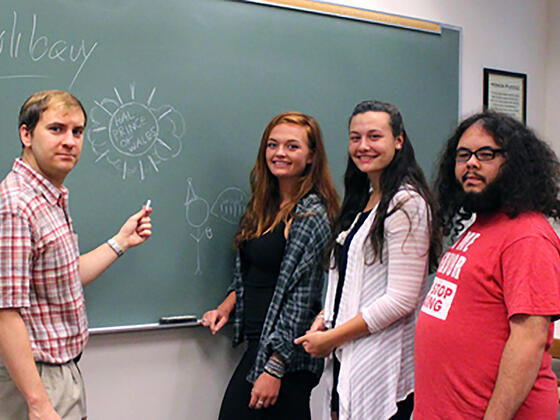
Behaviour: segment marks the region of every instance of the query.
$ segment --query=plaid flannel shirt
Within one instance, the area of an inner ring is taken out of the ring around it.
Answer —
[[[19,310],[28,331],[35,360],[48,363],[61,364],[73,359],[81,353],[88,337],[88,330],[82,284],[79,275],[79,253],[77,240],[68,211],[68,191],[65,187],[57,188],[20,159],[16,159],[12,170],[0,184],[0,308],[11,308]]]
[[[263,371],[271,356],[275,352],[281,356],[285,364],[286,372],[308,370],[320,376],[323,369],[323,359],[312,357],[303,350],[302,346],[296,346],[292,341],[305,333],[322,307],[322,292],[326,273],[323,266],[323,253],[331,234],[330,226],[325,207],[317,195],[308,193],[296,206],[294,219],[291,224],[276,286],[265,320],[255,363],[246,379],[253,383]],[[234,347],[245,339],[243,331],[244,305],[243,298],[244,294],[242,278],[240,257],[238,252],[236,260],[233,282],[228,290],[228,294],[232,291],[236,291],[236,304],[233,317],[234,335]]]

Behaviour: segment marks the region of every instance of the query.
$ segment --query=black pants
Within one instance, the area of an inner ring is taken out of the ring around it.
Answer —
[[[246,376],[255,361],[258,345],[250,345],[249,349],[245,352],[228,385],[222,403],[218,420],[311,420],[309,403],[312,389],[317,385],[319,377],[308,371],[289,372],[284,375],[276,404],[265,409],[252,409],[248,407],[250,401],[253,384],[247,381]]]
[[[409,420],[413,411],[414,401],[414,393],[410,393],[406,399],[401,401],[397,403],[398,410],[396,414],[389,419],[392,420]]]

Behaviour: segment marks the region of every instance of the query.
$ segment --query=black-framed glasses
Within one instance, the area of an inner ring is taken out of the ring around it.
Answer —
[[[486,146],[478,149],[474,151],[462,147],[457,149],[455,157],[456,162],[467,162],[471,157],[474,154],[479,161],[489,161],[494,159],[497,154],[504,153],[503,149],[497,149]]]

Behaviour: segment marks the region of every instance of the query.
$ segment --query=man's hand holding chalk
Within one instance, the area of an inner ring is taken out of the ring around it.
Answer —
[[[134,247],[142,243],[150,237],[152,233],[152,227],[150,215],[152,211],[151,204],[151,200],[147,200],[146,204],[142,206],[142,209],[128,219],[117,234],[107,242],[120,257],[129,248]]]

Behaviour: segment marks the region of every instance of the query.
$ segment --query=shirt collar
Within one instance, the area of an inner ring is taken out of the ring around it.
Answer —
[[[32,186],[35,191],[42,194],[49,203],[55,205],[66,200],[68,196],[68,189],[62,185],[59,189],[55,186],[46,178],[26,163],[20,158],[16,158],[12,170],[21,176]]]

